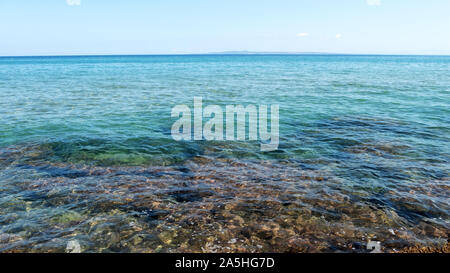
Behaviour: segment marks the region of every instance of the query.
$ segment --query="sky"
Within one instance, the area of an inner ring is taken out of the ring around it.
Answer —
[[[234,51],[295,52],[310,52],[368,54],[429,54],[450,55],[450,0],[188,0],[34,0],[0,0],[0,56],[47,55],[133,54],[180,54]]]

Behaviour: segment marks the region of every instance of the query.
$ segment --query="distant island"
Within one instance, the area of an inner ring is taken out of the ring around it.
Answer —
[[[222,52],[211,52],[206,54],[217,55],[278,55],[283,54],[296,55],[294,54],[301,55],[331,55],[338,54],[340,53],[336,53],[316,52],[281,52],[283,51],[277,52],[269,52],[249,51],[226,51]]]

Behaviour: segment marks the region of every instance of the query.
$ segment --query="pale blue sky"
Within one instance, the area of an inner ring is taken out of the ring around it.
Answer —
[[[55,55],[78,54],[151,54],[200,53],[243,50],[258,51],[406,54],[450,54],[450,0],[444,0],[188,0],[0,0],[0,55]]]

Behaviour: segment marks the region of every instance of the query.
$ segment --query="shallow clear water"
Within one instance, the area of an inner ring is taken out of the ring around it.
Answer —
[[[0,59],[0,251],[64,251],[68,241],[78,239],[84,251],[143,252],[251,252],[362,251],[367,240],[381,241],[384,252],[412,245],[437,245],[447,242],[449,233],[450,157],[450,57],[428,56],[331,56],[326,55],[228,56],[191,56],[5,57]],[[280,104],[280,150],[262,153],[258,142],[174,142],[170,136],[172,107],[179,104],[193,105],[194,96],[203,97],[204,104]]]

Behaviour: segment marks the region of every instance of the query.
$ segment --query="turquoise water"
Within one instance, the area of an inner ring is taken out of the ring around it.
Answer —
[[[84,251],[129,252],[242,252],[285,251],[306,252],[363,251],[363,245],[369,240],[381,241],[384,251],[392,251],[412,245],[438,245],[447,241],[449,232],[450,156],[450,57],[440,56],[237,55],[192,55],[178,56],[1,57],[0,65],[0,251],[64,252],[68,241],[78,240]],[[280,104],[280,144],[278,152],[261,152],[258,142],[213,142],[205,141],[177,142],[171,139],[171,108],[179,104],[193,105],[193,96],[202,97],[204,105],[261,104]]]

